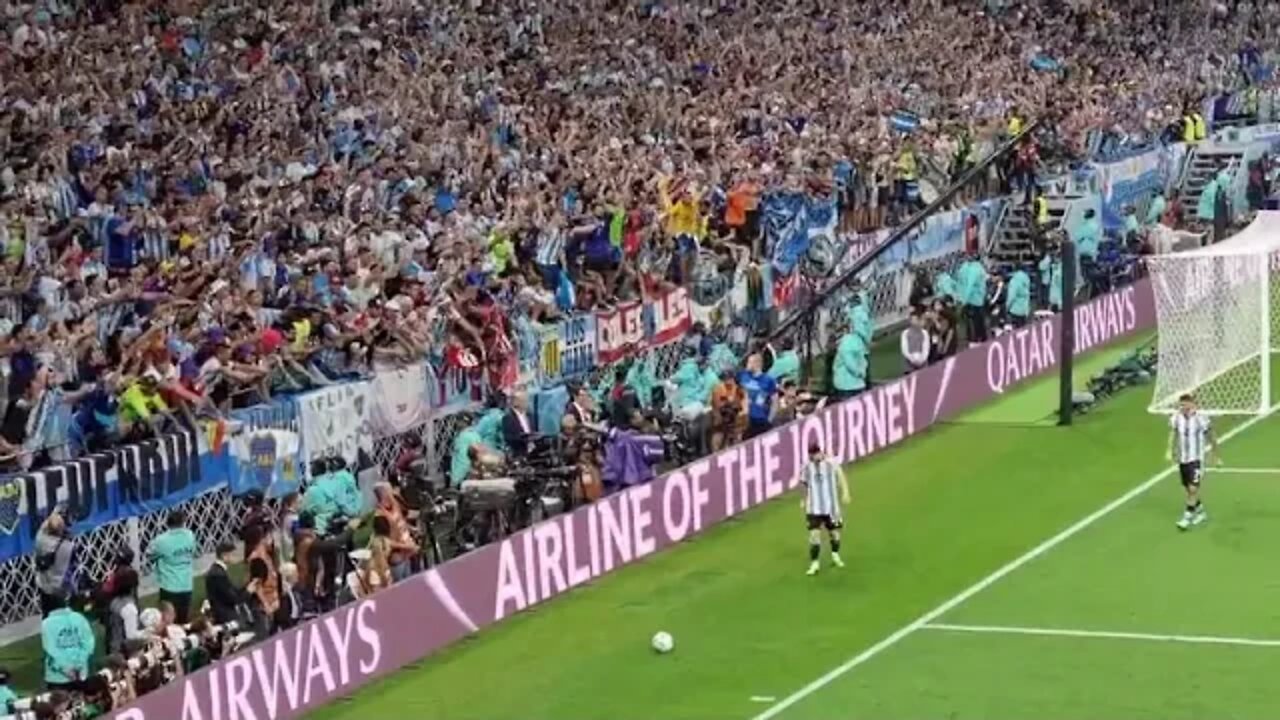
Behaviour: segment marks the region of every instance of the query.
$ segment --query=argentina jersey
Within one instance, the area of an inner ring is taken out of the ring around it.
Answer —
[[[836,463],[828,459],[808,462],[803,469],[801,479],[806,489],[805,513],[811,516],[828,516],[834,521],[841,517],[841,507],[838,487],[840,468]]]

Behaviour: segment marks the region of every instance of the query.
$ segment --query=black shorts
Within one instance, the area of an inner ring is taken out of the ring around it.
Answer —
[[[1202,471],[1201,463],[1198,460],[1193,462],[1183,463],[1179,463],[1179,473],[1182,485],[1186,488],[1198,487],[1201,483]]]
[[[807,526],[809,530],[825,529],[829,531],[833,531],[841,529],[843,525],[842,521],[838,519],[834,519],[829,515],[824,515],[806,514]]]

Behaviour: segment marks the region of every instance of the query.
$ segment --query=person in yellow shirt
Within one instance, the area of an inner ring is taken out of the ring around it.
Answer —
[[[659,197],[664,219],[664,230],[668,237],[678,237],[684,234],[698,240],[705,233],[706,219],[700,209],[700,196],[684,179],[666,177],[659,181]]]
[[[152,432],[157,432],[165,420],[171,418],[169,407],[159,392],[160,373],[150,367],[142,376],[129,384],[120,396],[120,418],[132,427],[131,431],[140,436],[147,435],[140,429],[148,429]]]
[[[1018,112],[1017,107],[1011,107],[1008,114],[1007,125],[1007,133],[1010,139],[1019,135],[1024,130],[1024,123]]]

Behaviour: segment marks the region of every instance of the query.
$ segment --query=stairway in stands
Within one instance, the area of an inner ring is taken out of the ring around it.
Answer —
[[[1033,207],[1022,202],[1023,196],[1019,193],[1011,197],[1003,218],[996,228],[995,235],[987,254],[994,268],[1002,270],[1016,266],[1037,263],[1040,258],[1032,239]],[[1046,235],[1061,227],[1069,204],[1074,196],[1047,197],[1049,219],[1043,229]]]
[[[1179,191],[1179,201],[1185,213],[1194,213],[1204,188],[1217,173],[1234,165],[1238,167],[1243,161],[1243,153],[1239,151],[1219,148],[1213,149],[1198,146],[1192,150],[1192,156],[1188,162]]]

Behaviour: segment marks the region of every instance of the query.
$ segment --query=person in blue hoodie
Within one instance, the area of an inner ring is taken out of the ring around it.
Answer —
[[[968,342],[984,342],[987,338],[986,308],[988,284],[988,272],[977,255],[970,255],[960,267],[957,272],[958,279],[957,283],[967,327],[966,337]]]
[[[43,620],[41,626],[41,636],[44,659],[44,679],[48,689],[70,691],[78,689],[83,681],[88,678],[90,662],[95,650],[95,637],[89,621],[82,615],[67,607],[65,593],[59,592],[49,599],[53,610]]]
[[[1011,274],[1006,286],[1005,309],[1010,323],[1017,328],[1025,326],[1028,322],[1031,311],[1031,283],[1030,278],[1024,267],[1019,266]]]

